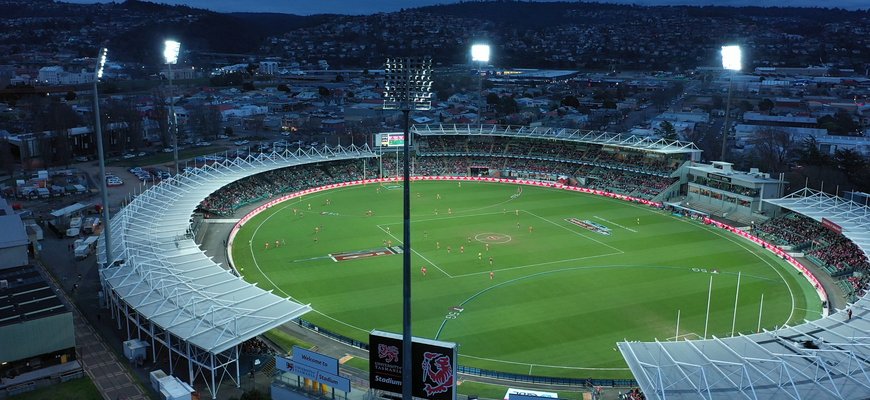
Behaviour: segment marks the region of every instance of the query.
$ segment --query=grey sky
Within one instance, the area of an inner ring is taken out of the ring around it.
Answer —
[[[322,13],[355,14],[367,14],[394,11],[405,8],[456,2],[449,0],[310,0],[156,0],[156,2],[172,4],[185,4],[193,7],[210,9],[221,12],[271,12],[297,14],[304,15]],[[711,4],[728,6],[765,5],[776,6],[815,7],[823,6],[851,9],[869,9],[870,5],[867,0],[793,0],[765,1],[751,0],[600,0],[605,2],[620,3],[631,3],[649,5],[707,5]],[[103,0],[67,0],[76,3],[108,2]]]

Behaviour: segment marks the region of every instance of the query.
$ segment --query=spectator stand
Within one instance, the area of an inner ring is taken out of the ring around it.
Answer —
[[[279,296],[246,282],[206,256],[191,236],[191,217],[198,205],[213,192],[245,177],[291,166],[322,162],[376,157],[368,147],[340,147],[265,153],[224,160],[195,168],[191,168],[144,191],[112,218],[112,258],[107,261],[104,239],[100,238],[98,253],[102,291],[119,330],[126,321],[126,339],[140,338],[150,343],[152,361],[162,354],[168,355],[171,375],[186,361],[188,382],[192,387],[200,376],[214,399],[221,381],[228,377],[240,386],[239,365],[240,346],[248,340],[305,314],[311,307]]]

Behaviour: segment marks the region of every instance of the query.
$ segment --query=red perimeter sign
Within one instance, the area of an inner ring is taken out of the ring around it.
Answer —
[[[821,221],[822,225],[827,228],[837,233],[842,233],[842,227],[839,225],[825,218],[822,218]]]
[[[420,398],[439,400],[457,400],[456,384],[457,348],[456,343],[442,342],[414,337],[412,341],[412,396]],[[374,389],[397,393],[402,393],[402,335],[374,330],[370,333],[369,340],[370,352],[369,357],[370,387]]]

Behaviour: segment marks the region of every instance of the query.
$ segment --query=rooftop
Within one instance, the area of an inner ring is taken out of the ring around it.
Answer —
[[[28,243],[28,240],[25,228],[20,216],[15,213],[5,199],[0,198],[0,227],[4,227],[0,231],[0,249],[25,245]]]
[[[42,318],[49,316],[68,312],[53,290],[38,272],[34,266],[22,266],[0,270],[0,281],[6,281],[9,288],[0,288],[0,327],[4,326]]]

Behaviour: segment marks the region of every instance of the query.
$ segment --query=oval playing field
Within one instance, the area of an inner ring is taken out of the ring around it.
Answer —
[[[819,318],[820,303],[811,286],[795,270],[756,245],[731,233],[645,206],[609,198],[552,189],[492,183],[416,182],[412,184],[413,335],[459,342],[462,365],[507,372],[547,376],[626,378],[631,376],[615,346],[616,341],[691,338],[710,336],[731,336],[736,297],[736,332],[756,332],[760,312],[762,329]],[[246,223],[234,240],[232,259],[246,280],[258,282],[258,286],[312,305],[315,311],[303,317],[319,326],[365,342],[371,329],[401,332],[402,209],[401,184],[376,184],[331,190],[288,201],[267,210]],[[705,323],[711,277],[709,321]]]

